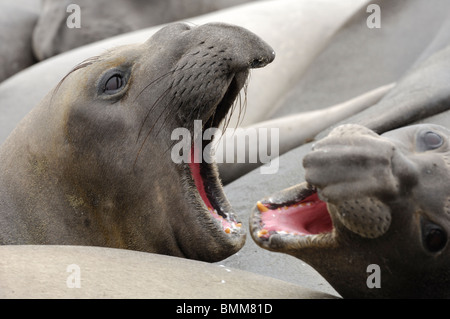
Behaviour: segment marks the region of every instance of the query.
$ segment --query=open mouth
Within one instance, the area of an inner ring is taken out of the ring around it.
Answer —
[[[218,171],[216,164],[203,160],[199,161],[194,159],[204,153],[206,145],[203,141],[201,147],[192,145],[190,153],[189,171],[202,201],[202,205],[203,209],[210,217],[219,230],[228,235],[237,235],[242,238],[245,234],[242,228],[242,224],[238,221],[223,191],[222,184],[219,178]],[[227,90],[215,109],[212,116],[203,126],[202,134],[207,128],[218,127],[220,123],[226,116],[247,79],[248,72],[242,72],[233,76]]]
[[[197,190],[207,210],[217,225],[219,229],[221,229],[227,234],[236,233],[240,232],[242,224],[238,222],[223,194],[221,184],[214,171],[214,164],[202,163],[194,163],[194,147],[191,148],[191,163],[188,164]]]
[[[304,183],[279,192],[261,201],[257,202],[256,206],[253,210],[251,229],[252,237],[260,244],[268,248],[275,245],[279,246],[281,242],[291,242],[295,241],[299,247],[307,247],[313,245],[327,245],[333,241],[333,223],[328,208],[327,203],[320,199],[316,187]]]

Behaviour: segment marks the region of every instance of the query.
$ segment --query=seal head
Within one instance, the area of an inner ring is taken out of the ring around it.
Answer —
[[[174,163],[171,153],[174,143],[171,137],[174,130],[182,128],[194,135],[194,120],[202,120],[202,129],[216,127],[225,117],[246,82],[250,68],[262,67],[274,60],[274,52],[267,44],[254,34],[240,27],[223,24],[210,24],[194,27],[180,23],[165,27],[143,44],[119,47],[82,63],[66,76],[50,94],[25,119],[7,140],[0,152],[2,171],[0,182],[1,231],[0,242],[4,244],[56,244],[85,245],[132,249],[210,261],[220,260],[238,251],[244,243],[245,236],[223,192],[214,163]]]
[[[290,254],[310,264],[344,297],[356,298],[367,297],[450,297],[450,273],[449,269],[450,257],[448,238],[450,227],[450,187],[448,181],[450,177],[450,130],[436,125],[415,125],[391,131],[380,136],[363,126],[349,124],[337,127],[325,138],[314,144],[312,152],[305,156],[304,162],[306,182],[279,192],[260,201],[253,210],[250,226],[252,236],[256,243],[265,249]],[[378,267],[380,281],[376,287],[370,283],[370,270],[373,265]]]

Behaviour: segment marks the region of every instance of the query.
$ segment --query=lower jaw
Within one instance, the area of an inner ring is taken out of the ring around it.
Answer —
[[[235,236],[239,237],[243,236],[242,224],[236,219],[233,212],[223,193],[220,182],[217,175],[217,170],[214,163],[207,164],[203,163],[195,163],[194,158],[195,149],[192,146],[191,153],[191,160],[189,164],[189,170],[195,185],[196,190],[200,198],[199,203],[201,207],[199,210],[201,210],[200,214],[204,212],[213,222],[216,227],[218,232],[225,236],[230,240]]]
[[[268,250],[278,252],[284,252],[288,253],[293,252],[300,252],[307,249],[332,248],[336,246],[335,236],[333,232],[311,235],[298,235],[279,232],[268,233],[267,236],[261,236],[262,228],[257,228],[250,226],[250,232],[253,239],[260,247]]]

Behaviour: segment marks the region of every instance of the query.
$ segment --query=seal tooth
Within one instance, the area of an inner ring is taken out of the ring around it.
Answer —
[[[257,234],[258,238],[260,238],[265,236],[270,232],[266,229],[261,229],[263,230],[259,230]]]
[[[259,201],[257,203],[257,207],[260,212],[266,212],[270,210]]]

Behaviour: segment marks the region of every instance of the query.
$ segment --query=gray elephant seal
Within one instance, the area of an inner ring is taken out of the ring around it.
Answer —
[[[306,182],[279,192],[259,202],[254,209],[250,225],[252,237],[259,246],[269,250],[290,254],[310,264],[345,298],[377,297],[388,298],[437,298],[450,297],[450,258],[448,241],[450,208],[449,203],[450,187],[448,182],[450,178],[449,144],[450,130],[438,125],[415,125],[388,132],[380,136],[363,126],[348,124],[336,128],[324,139],[316,143],[312,151],[304,159]],[[369,268],[374,266],[379,268],[379,287],[369,286]]]
[[[154,254],[118,249],[95,247],[69,246],[24,246],[12,245],[10,246],[0,246],[1,257],[0,263],[0,298],[161,298],[186,299],[201,298],[210,299],[229,298],[233,299],[242,298],[335,298],[334,296],[309,289],[287,282],[221,265]]]
[[[36,59],[33,54],[31,42],[32,42],[32,34],[39,16],[39,1],[35,0],[23,0],[19,1],[4,1],[0,2],[0,43],[3,43],[0,46],[0,83],[20,71],[36,63]]]
[[[99,0],[95,1],[79,0],[75,4],[79,6],[80,22],[80,28],[68,28],[67,23],[72,11],[67,7],[73,2],[66,0],[43,0],[41,13],[34,32],[32,41],[34,53],[39,60],[43,60],[53,56],[87,44],[121,34],[149,27],[172,22],[196,16],[229,7],[249,2],[255,0],[217,0],[213,1],[205,0],[130,0],[126,1],[120,0]],[[109,11],[104,8],[111,8]],[[126,19],[123,18],[126,12]]]
[[[243,245],[245,236],[223,192],[214,163],[175,164],[171,157],[171,134],[175,128],[186,128],[193,134],[194,120],[203,120],[204,129],[217,126],[226,115],[247,79],[249,68],[262,67],[274,60],[274,51],[257,36],[243,28],[224,24],[208,24],[193,28],[181,23],[165,27],[143,44],[118,47],[100,56],[89,59],[74,68],[17,127],[0,149],[0,244],[38,244],[83,245],[130,249],[210,261],[220,260],[236,252]]]

